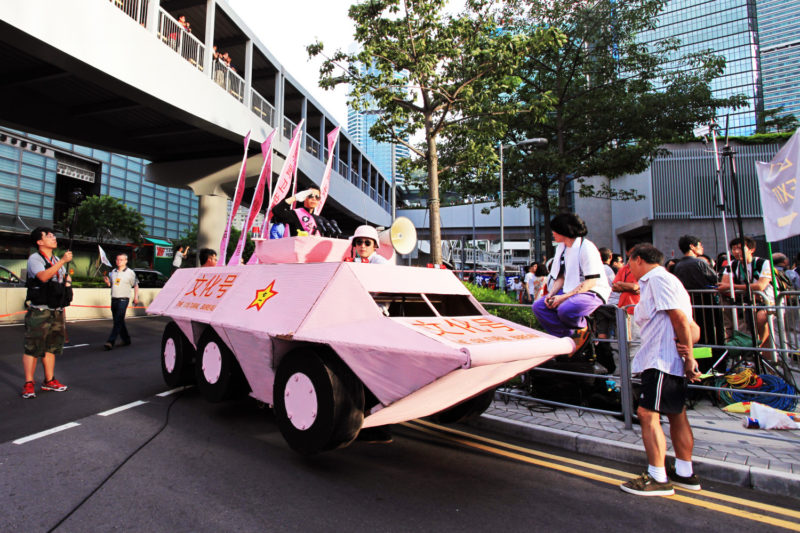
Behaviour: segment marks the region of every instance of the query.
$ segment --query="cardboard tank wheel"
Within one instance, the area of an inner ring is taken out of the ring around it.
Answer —
[[[338,357],[328,349],[304,347],[293,350],[281,359],[276,373],[274,391],[274,413],[280,431],[291,448],[302,454],[310,454],[345,446],[354,440],[360,430],[364,417],[364,389],[360,381]]]
[[[163,331],[161,346],[161,367],[164,380],[168,386],[175,387],[192,383],[194,378],[194,364],[195,352],[194,348],[175,322],[169,322]]]
[[[213,329],[209,326],[201,336],[198,343],[195,370],[196,383],[201,393],[206,400],[216,403],[230,398],[242,391],[246,382],[240,367],[234,355]]]
[[[466,400],[450,408],[435,414],[430,417],[434,422],[444,424],[453,424],[480,416],[491,404],[494,398],[495,393],[495,389],[493,388],[476,396]]]

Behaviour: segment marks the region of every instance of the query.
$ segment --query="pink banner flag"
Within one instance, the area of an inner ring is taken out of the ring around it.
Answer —
[[[328,195],[330,183],[330,179],[334,157],[334,152],[338,139],[340,128],[338,126],[327,135],[328,159],[322,180],[320,186],[320,198],[319,203],[315,210],[314,214],[319,215],[323,207]]]
[[[231,258],[228,263],[230,265],[238,265],[241,261],[248,230],[253,227],[254,222],[261,208],[264,196],[266,181],[271,181],[272,155],[272,141],[275,134],[275,130],[273,130],[261,145],[264,160],[248,214],[247,219],[242,229],[237,246]]]
[[[272,209],[281,201],[285,198],[292,183],[292,179],[297,167],[302,129],[304,121],[302,119],[295,129],[293,135],[284,165],[276,182],[261,230],[261,236],[269,235],[269,223]]]
[[[250,135],[249,131],[244,140],[244,152],[234,196],[233,204],[221,242],[218,257],[218,264],[223,267],[226,263],[226,253],[231,231],[232,221],[238,211],[244,191],[245,187],[246,164],[248,156],[248,150]]]

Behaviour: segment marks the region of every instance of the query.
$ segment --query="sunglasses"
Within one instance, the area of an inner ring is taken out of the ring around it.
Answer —
[[[354,242],[356,246],[362,246],[360,245],[369,246],[373,246],[373,243],[372,239],[355,239]]]
[[[319,199],[321,198],[320,195],[316,194],[311,194],[306,198],[313,199]]]

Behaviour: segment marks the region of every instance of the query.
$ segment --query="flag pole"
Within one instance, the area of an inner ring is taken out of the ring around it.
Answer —
[[[725,208],[725,201],[722,178],[720,159],[716,136],[716,132],[713,124],[709,127],[712,139],[716,172],[716,178],[718,189],[718,202],[717,206],[720,210],[723,226],[723,231],[724,245],[729,266],[728,270],[729,274],[730,296],[732,300],[735,298],[733,275],[732,270],[730,266],[732,259],[730,251]]]

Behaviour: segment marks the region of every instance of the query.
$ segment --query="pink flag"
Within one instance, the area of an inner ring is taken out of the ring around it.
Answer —
[[[272,153],[272,149],[271,144],[276,130],[273,130],[261,145],[264,160],[261,171],[248,214],[247,220],[244,225],[236,248],[228,264],[237,266],[240,262],[246,240],[247,232],[252,226],[261,208],[263,202],[266,180],[271,181]]]
[[[304,120],[301,120],[293,133],[286,159],[283,167],[275,185],[261,231],[262,236],[269,234],[269,223],[272,209],[281,201],[285,198],[292,183],[292,178],[297,167],[302,129]]]
[[[230,235],[232,222],[239,208],[245,187],[246,164],[248,156],[248,150],[250,135],[249,131],[244,140],[244,153],[241,165],[240,172],[235,191],[232,209],[220,244],[220,248],[218,256],[219,259],[218,264],[223,267],[226,263],[226,252]]]
[[[327,198],[330,184],[330,179],[334,157],[334,152],[336,144],[337,144],[340,127],[337,126],[334,130],[327,135],[328,159],[320,187],[320,198],[319,203],[315,210],[314,214],[319,215]]]

